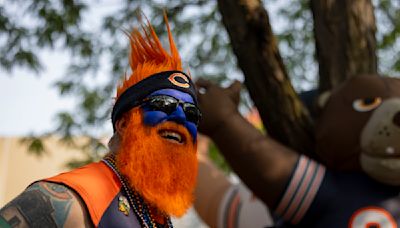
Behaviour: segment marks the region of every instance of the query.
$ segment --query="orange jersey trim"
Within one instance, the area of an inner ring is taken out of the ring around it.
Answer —
[[[102,216],[114,198],[119,193],[121,186],[121,184],[118,178],[110,168],[103,162],[96,162],[71,171],[63,173],[53,177],[45,179],[44,181],[59,183],[63,184],[73,189],[78,193],[85,203],[91,217],[93,223],[97,228]]]

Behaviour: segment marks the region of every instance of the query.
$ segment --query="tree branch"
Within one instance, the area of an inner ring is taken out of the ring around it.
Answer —
[[[237,57],[239,66],[245,75],[245,83],[255,104],[259,111],[265,127],[271,137],[301,153],[310,154],[314,151],[314,141],[312,121],[309,116],[308,112],[299,99],[290,82],[277,46],[277,41],[273,35],[269,21],[268,14],[259,0],[218,0],[219,9],[222,15],[223,22],[229,34],[231,42],[234,52]]]
[[[319,63],[319,88],[320,92],[332,89],[348,78],[360,74],[377,74],[376,41],[375,35],[376,29],[373,5],[370,0],[346,1],[348,0],[311,0],[311,8],[313,13],[314,23],[314,34],[316,41],[317,58]]]

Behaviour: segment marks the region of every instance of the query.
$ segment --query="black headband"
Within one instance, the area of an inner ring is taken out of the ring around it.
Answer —
[[[143,99],[153,92],[157,90],[169,88],[179,90],[183,92],[187,93],[191,95],[196,105],[197,105],[196,92],[195,87],[189,76],[184,73],[180,71],[165,71],[150,76],[140,81],[134,85],[130,87],[120,95],[115,104],[112,111],[112,123],[115,131],[115,123],[121,116],[124,113],[139,105]]]

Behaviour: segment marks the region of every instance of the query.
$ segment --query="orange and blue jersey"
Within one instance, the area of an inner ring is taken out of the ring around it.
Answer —
[[[127,197],[117,176],[104,162],[98,162],[96,163],[92,163],[77,169],[46,179],[44,180],[47,181],[62,184],[67,186],[72,189],[81,197],[85,204],[90,215],[91,220],[95,227],[141,227],[139,222],[131,206],[125,207]]]
[[[400,223],[400,206],[399,187],[385,185],[374,180],[362,173],[336,172],[328,170],[322,165],[304,156],[300,156],[299,160],[285,191],[275,210],[276,214],[285,221],[285,227],[322,227],[326,228],[333,227],[378,227],[397,228]]]

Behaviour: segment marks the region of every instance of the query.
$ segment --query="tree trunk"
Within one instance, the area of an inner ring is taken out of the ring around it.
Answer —
[[[314,23],[314,33],[316,44],[317,57],[319,64],[319,91],[321,92],[332,89],[346,79],[358,74],[373,73],[377,73],[377,58],[375,53],[376,45],[376,40],[375,36],[376,28],[373,5],[370,0],[311,0],[311,8],[313,13]]]
[[[271,137],[284,144],[301,153],[310,155],[314,150],[314,138],[312,122],[307,110],[299,99],[290,82],[279,52],[276,39],[273,35],[269,20],[268,15],[262,4],[259,0],[218,0],[219,11],[221,12],[223,22],[228,32],[234,52],[237,57],[238,63],[245,76],[245,84],[249,91],[251,97],[259,111],[265,127],[268,133]]]

